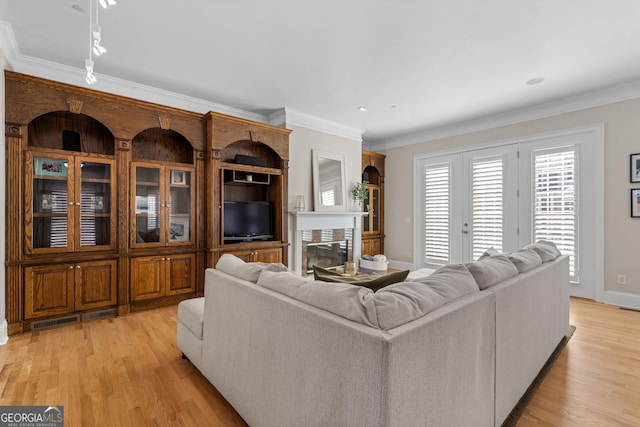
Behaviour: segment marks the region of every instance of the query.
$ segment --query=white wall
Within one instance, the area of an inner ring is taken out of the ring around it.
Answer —
[[[286,127],[292,130],[289,140],[289,184],[288,195],[290,212],[295,211],[295,203],[296,195],[304,195],[306,211],[313,211],[312,166],[312,150],[316,149],[344,155],[345,159],[345,173],[348,202],[347,207],[351,206],[349,191],[355,182],[361,181],[361,154],[362,146],[361,141],[334,135],[287,123]],[[289,227],[288,234],[291,242],[293,234],[292,228],[294,222],[289,217]],[[289,260],[293,260],[290,247]]]
[[[640,153],[640,99],[633,99],[555,116],[487,130],[386,150],[385,203],[385,228],[386,232],[385,251],[388,258],[402,262],[412,262],[413,238],[413,224],[404,220],[413,215],[413,162],[414,156],[481,144],[485,144],[558,130],[603,123],[605,128],[605,156],[604,160],[605,176],[605,263],[604,288],[607,295],[604,301],[623,305],[640,306],[640,264],[637,259],[640,252],[640,218],[630,218],[630,188],[640,188],[640,184],[631,185],[629,175],[629,154]],[[617,279],[618,274],[627,275],[627,285],[618,285]]]
[[[3,52],[0,48],[0,70],[3,70],[2,78],[0,78],[0,116],[2,119],[2,127],[3,131],[0,134],[0,165],[2,165],[0,176],[0,271],[0,344],[5,344],[7,340],[6,301],[6,279],[4,261],[5,263],[5,247],[6,223],[5,221],[6,189],[5,172],[6,168],[5,157],[5,134],[4,130],[5,126],[5,86],[4,71],[8,66]]]

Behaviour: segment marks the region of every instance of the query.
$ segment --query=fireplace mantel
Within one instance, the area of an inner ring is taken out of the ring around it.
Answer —
[[[308,230],[331,229],[353,229],[353,244],[352,248],[354,262],[357,262],[361,254],[361,219],[364,213],[356,211],[350,212],[327,211],[327,212],[310,211],[308,212],[290,212],[293,218],[294,230],[293,255],[293,271],[302,274],[302,242],[303,244],[302,232]]]

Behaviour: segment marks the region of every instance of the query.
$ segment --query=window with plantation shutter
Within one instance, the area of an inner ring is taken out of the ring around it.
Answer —
[[[534,242],[541,239],[553,241],[564,255],[570,255],[570,276],[577,281],[578,260],[576,248],[577,226],[576,155],[574,147],[564,147],[564,148],[534,151],[534,168],[533,223]]]
[[[450,260],[450,229],[451,215],[450,184],[451,179],[450,174],[450,164],[427,165],[424,169],[424,233],[425,238],[424,243],[424,262],[430,264],[447,264]]]

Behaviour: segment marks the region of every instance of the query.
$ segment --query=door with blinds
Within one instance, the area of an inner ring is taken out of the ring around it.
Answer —
[[[416,162],[418,197],[415,216],[417,220],[415,250],[417,258],[414,266],[433,268],[449,263],[469,262],[475,260],[491,246],[500,252],[509,252],[541,239],[553,241],[563,254],[570,256],[570,282],[572,295],[598,300],[598,289],[602,288],[602,229],[603,169],[598,160],[602,161],[602,136],[599,128],[587,128],[548,137],[532,138],[525,142],[420,159]]]
[[[422,174],[422,221],[424,228],[422,244],[420,249],[421,265],[432,268],[449,263],[469,262],[477,259],[487,248],[492,247],[499,251],[512,250],[517,246],[518,237],[517,212],[517,145],[494,149],[476,150],[454,155],[431,158],[421,162]]]

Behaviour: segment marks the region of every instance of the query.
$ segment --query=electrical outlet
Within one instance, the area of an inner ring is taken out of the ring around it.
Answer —
[[[617,280],[619,285],[626,285],[627,283],[627,279],[626,275],[619,274],[618,276],[618,280]]]

